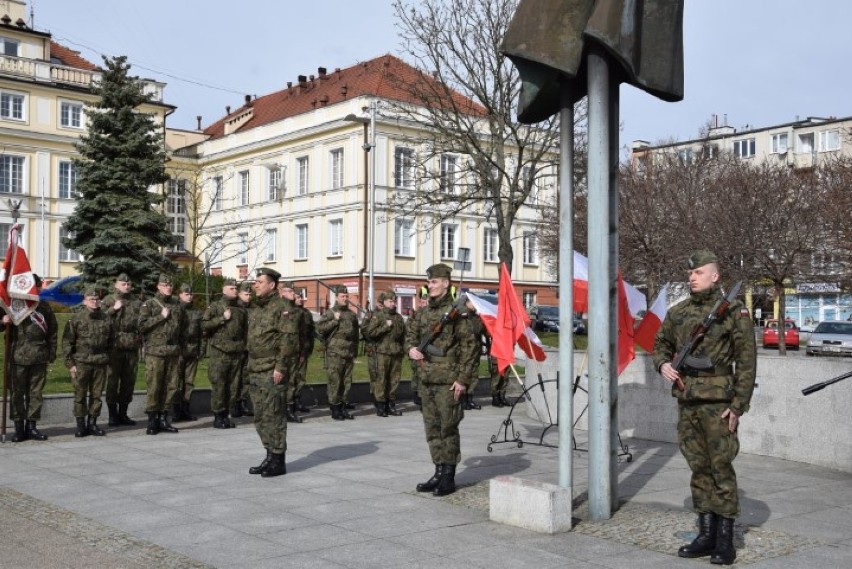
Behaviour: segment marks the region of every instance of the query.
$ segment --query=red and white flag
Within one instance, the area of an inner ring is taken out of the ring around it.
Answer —
[[[655,337],[667,313],[668,304],[667,301],[669,284],[667,282],[661,289],[653,303],[636,329],[635,336],[635,342],[641,346],[644,350],[650,353],[653,352]]]
[[[573,251],[573,294],[574,312],[588,312],[588,281],[589,277],[588,268],[588,259],[580,253]]]
[[[24,248],[20,245],[20,224],[15,224],[9,231],[9,243],[0,274],[0,305],[10,317],[14,324],[18,325],[28,317],[36,308],[39,298],[34,276]]]

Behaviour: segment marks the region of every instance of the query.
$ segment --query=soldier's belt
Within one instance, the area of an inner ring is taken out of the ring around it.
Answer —
[[[706,370],[684,369],[684,375],[688,377],[706,377],[725,376],[733,374],[733,368],[729,365],[727,366],[717,366],[713,369]]]
[[[254,359],[265,358],[278,357],[278,350],[271,350],[273,351],[253,352],[249,353],[250,357]]]
[[[454,363],[456,362],[455,358],[444,356],[435,356],[426,354],[426,361],[430,363]]]

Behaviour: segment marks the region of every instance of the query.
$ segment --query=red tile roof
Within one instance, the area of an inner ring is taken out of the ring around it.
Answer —
[[[98,70],[98,67],[79,55],[79,52],[74,51],[51,40],[50,45],[51,57],[59,60],[65,66],[77,68],[92,71]]]
[[[252,100],[205,128],[203,132],[213,138],[224,137],[227,119],[246,113],[251,106],[251,117],[238,127],[234,132],[241,132],[290,117],[366,95],[397,101],[422,104],[412,92],[412,86],[425,81],[429,86],[429,90],[444,91],[460,109],[470,109],[471,114],[485,114],[486,110],[475,102],[455,91],[441,88],[433,78],[392,55],[386,55],[343,69],[328,72],[321,67],[316,76],[305,77],[303,82],[296,81],[291,87]]]

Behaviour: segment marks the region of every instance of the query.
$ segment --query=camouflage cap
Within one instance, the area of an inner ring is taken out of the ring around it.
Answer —
[[[287,288],[295,290],[295,285],[293,281],[289,280],[286,280],[279,283],[279,287],[282,288],[286,289]]]
[[[236,287],[237,283],[236,279],[232,278],[225,278],[223,282],[223,288],[226,287],[232,286]]]
[[[338,285],[333,289],[335,294],[348,294],[348,291],[349,292],[347,287],[343,285]]]
[[[127,273],[121,272],[116,279],[117,282],[130,282],[131,280]]]
[[[171,276],[167,274],[163,273],[159,275],[158,284],[164,284],[169,285],[173,284]]]
[[[263,267],[257,270],[257,276],[265,275],[270,277],[273,281],[278,282],[281,276],[279,272],[278,272],[273,269],[267,267]]]
[[[706,264],[718,262],[716,255],[712,252],[708,250],[700,250],[692,253],[687,261],[687,267],[690,269],[694,269],[706,265]]]
[[[192,293],[193,291],[192,286],[188,283],[184,283],[180,285],[180,293]]]
[[[391,290],[386,290],[388,291],[383,291],[378,297],[378,302],[382,303],[383,302],[387,300],[395,300],[396,298],[396,294]]]
[[[252,283],[249,281],[243,281],[239,286],[239,292],[251,292],[252,288]]]
[[[430,266],[427,270],[427,278],[431,279],[436,278],[444,278],[451,279],[451,274],[452,268],[445,264],[441,263]]]
[[[97,288],[93,286],[87,286],[84,291],[84,297],[87,298],[92,298],[90,297],[99,298],[99,295],[100,296]]]

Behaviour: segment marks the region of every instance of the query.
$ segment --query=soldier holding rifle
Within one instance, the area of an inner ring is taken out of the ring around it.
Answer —
[[[654,356],[655,367],[664,378],[673,384],[672,393],[679,401],[678,437],[681,450],[692,472],[691,485],[693,505],[699,516],[699,533],[695,540],[679,549],[678,556],[692,558],[710,555],[713,564],[732,564],[736,556],[733,541],[733,522],[740,512],[736,476],[732,463],[739,450],[737,430],[740,417],[748,410],[754,386],[756,370],[756,350],[751,318],[748,309],[735,299],[722,297],[719,285],[720,275],[716,255],[709,251],[697,251],[688,258],[689,298],[669,309],[656,338]],[[691,343],[692,348],[685,365],[676,370],[673,361],[685,359],[678,352],[683,345]],[[701,334],[700,342],[693,342],[697,334]],[[714,319],[707,318],[711,312],[717,313]]]

